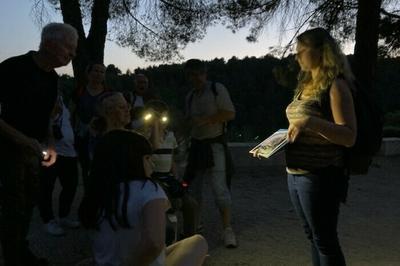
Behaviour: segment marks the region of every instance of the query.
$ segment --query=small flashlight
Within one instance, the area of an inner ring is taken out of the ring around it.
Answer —
[[[47,151],[42,151],[43,158],[44,156],[45,158],[48,154]]]

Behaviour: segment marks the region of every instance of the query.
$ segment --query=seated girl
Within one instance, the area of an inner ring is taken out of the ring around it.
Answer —
[[[169,206],[169,203],[163,189],[149,178],[152,173],[152,151],[149,143],[142,135],[123,129],[130,120],[129,106],[121,93],[114,92],[103,96],[99,103],[99,111],[102,121],[99,125],[103,125],[103,135],[96,146],[87,190],[80,208],[80,217],[83,225],[88,228],[96,229],[94,240],[93,249],[95,264],[99,266],[112,265],[118,266],[128,265],[202,265],[207,252],[207,244],[204,238],[198,235],[180,241],[165,248],[165,212]]]

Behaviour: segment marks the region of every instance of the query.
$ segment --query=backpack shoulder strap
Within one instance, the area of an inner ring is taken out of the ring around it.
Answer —
[[[192,91],[194,90],[190,91],[188,97],[187,96],[186,107],[186,116],[189,116],[190,114],[193,98],[194,91]]]
[[[327,118],[332,120],[333,122],[333,116],[330,101],[330,93],[332,85],[335,80],[334,79],[322,93],[321,95],[320,102],[321,109],[324,115],[326,115]],[[339,74],[336,78],[341,79],[345,79],[343,74]],[[354,94],[352,89],[350,89],[353,96],[354,99]]]
[[[215,98],[218,96],[218,92],[216,87],[216,83],[215,81],[211,81],[211,89]]]
[[[191,91],[189,95],[188,94],[186,109],[186,114],[189,114],[192,104],[194,91]],[[218,95],[218,92],[216,86],[216,82],[212,81],[211,82],[211,90],[215,98],[215,100]]]
[[[217,87],[216,88],[216,83],[215,81],[211,81],[211,89],[213,93],[215,101],[216,102],[218,94]],[[223,135],[226,135],[227,132],[228,122],[224,122],[223,125]]]

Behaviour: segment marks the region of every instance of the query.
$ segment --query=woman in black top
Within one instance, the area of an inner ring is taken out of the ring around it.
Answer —
[[[286,111],[289,122],[288,137],[289,143],[286,153],[286,157],[290,197],[297,213],[301,220],[307,236],[311,243],[313,265],[330,266],[341,266],[346,264],[337,236],[337,226],[340,203],[345,201],[348,183],[348,177],[345,172],[344,165],[344,147],[351,147],[355,142],[357,127],[351,89],[354,79],[346,58],[335,41],[325,29],[316,28],[304,32],[297,37],[297,51],[296,58],[301,68],[297,90],[294,99],[288,106]]]

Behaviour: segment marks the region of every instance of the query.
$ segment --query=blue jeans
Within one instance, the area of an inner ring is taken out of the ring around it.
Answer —
[[[345,260],[339,242],[337,234],[337,226],[340,203],[345,200],[345,196],[347,191],[348,179],[339,169],[333,167],[333,171],[329,170],[323,173],[315,174],[296,175],[288,174],[288,187],[291,200],[297,214],[300,218],[307,237],[311,243],[312,260],[314,266],[341,266],[346,265]]]

